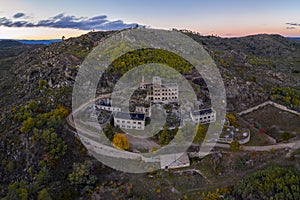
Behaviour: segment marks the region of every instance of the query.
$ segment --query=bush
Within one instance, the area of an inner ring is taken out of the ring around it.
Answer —
[[[126,138],[124,134],[115,134],[112,142],[114,146],[115,146],[120,149],[124,150],[128,150],[130,146],[129,145],[128,139]]]
[[[286,199],[284,200],[300,199],[300,178],[299,173],[290,168],[276,167],[272,166],[267,168],[263,170],[257,171],[251,174],[246,176],[235,184],[233,193],[236,198],[239,199]]]
[[[236,152],[239,150],[240,144],[237,140],[235,140],[230,143],[230,147],[231,151]]]
[[[289,132],[284,132],[282,136],[282,139],[285,141],[290,140],[288,139],[292,138],[292,134]]]

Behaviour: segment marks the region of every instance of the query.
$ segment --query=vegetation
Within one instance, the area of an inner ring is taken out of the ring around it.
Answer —
[[[128,140],[124,134],[117,133],[119,134],[115,134],[113,138],[112,144],[118,148],[124,150],[128,150],[130,147]]]
[[[109,140],[112,141],[114,137],[114,133],[113,128],[110,123],[107,123],[105,128],[103,130],[104,133]]]
[[[289,168],[272,166],[260,171],[257,171],[251,174],[246,176],[235,184],[233,194],[239,199],[277,199],[279,200],[284,199],[289,200],[300,199],[300,178],[299,173]]]
[[[179,72],[184,74],[190,72],[193,66],[179,56],[171,52],[165,51],[166,50],[154,49],[144,49],[136,51],[127,53],[122,56],[121,56],[116,60],[113,63],[113,64],[110,69],[111,72],[114,71],[121,73],[122,75],[131,69],[135,67],[143,64],[154,63],[162,63],[167,65],[168,66],[172,67]]]
[[[168,129],[169,128],[165,125],[164,124],[163,131],[162,130],[161,134],[159,138],[159,144],[162,146],[168,145],[170,141],[170,137]]]
[[[38,197],[37,199],[40,200],[51,200],[52,199],[50,195],[47,190],[48,189],[43,188],[45,189],[43,189],[39,192]]]
[[[233,113],[230,113],[226,114],[226,117],[230,123],[230,126],[238,127],[237,119],[236,118],[234,114]]]
[[[273,87],[271,93],[271,98],[275,100],[279,101],[294,109],[300,110],[300,90],[291,88],[289,87]]]
[[[222,197],[227,196],[231,193],[231,189],[229,188],[217,188],[215,191],[203,192],[202,195],[201,194],[203,200],[215,200],[222,199]]]
[[[69,174],[68,178],[71,184],[74,185],[79,186],[92,185],[96,183],[97,179],[95,176],[90,174],[90,167],[88,163],[74,163],[73,166],[73,171]]]
[[[6,200],[15,200],[13,199],[27,200],[28,198],[28,187],[27,182],[23,181],[11,183],[8,187],[8,194],[7,192]]]
[[[45,150],[50,153],[50,155],[57,159],[65,154],[67,149],[67,146],[63,140],[62,142],[62,139],[58,137],[57,133],[54,132],[50,130],[44,130],[41,137],[44,143],[45,143],[44,150]]]
[[[236,140],[233,140],[230,144],[230,148],[232,152],[237,152],[238,151],[240,147],[240,143]]]

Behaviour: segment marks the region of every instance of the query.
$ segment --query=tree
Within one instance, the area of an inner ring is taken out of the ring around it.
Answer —
[[[203,125],[199,124],[198,124],[195,137],[194,138],[193,142],[196,143],[202,143],[204,141],[206,134],[207,130],[206,129]]]
[[[22,125],[20,130],[22,133],[26,133],[30,132],[35,125],[34,119],[32,117],[28,117],[25,121],[22,122]]]
[[[63,140],[56,135],[58,134],[49,130],[44,130],[42,134],[41,138],[45,144],[44,149],[45,150],[51,154],[56,160],[65,154],[67,150],[67,146]]]
[[[36,112],[38,108],[38,105],[36,101],[31,101],[27,106],[27,108],[33,112]]]
[[[37,199],[40,200],[51,200],[52,199],[50,195],[47,190],[47,188],[46,190],[45,188],[41,190],[38,195]]]
[[[117,133],[119,134],[115,134],[113,138],[112,144],[118,148],[124,150],[128,150],[130,146],[128,140],[124,134]]]
[[[103,131],[107,138],[111,141],[113,140],[114,136],[113,128],[112,127],[110,123],[107,123],[106,126]]]
[[[292,136],[290,132],[284,132],[282,136],[282,139],[285,141],[290,140],[288,139],[292,138]]]
[[[15,199],[26,200],[28,199],[28,189],[27,191],[28,186],[27,182],[26,182],[22,180],[19,182],[15,182],[11,184],[8,186],[8,190],[6,198],[8,200],[12,199],[13,200]]]
[[[89,175],[89,169],[87,165],[83,163],[74,163],[73,165],[73,169],[72,173],[69,174],[69,180],[72,185],[77,185],[84,184],[86,182]]]
[[[179,128],[180,127],[176,126],[173,131],[174,134],[177,134],[179,129]]]
[[[230,147],[231,151],[236,152],[239,150],[240,144],[237,140],[233,140],[230,144]]]
[[[91,163],[87,162],[83,162],[85,163],[74,163],[73,166],[73,170],[69,175],[69,180],[72,185],[81,186],[83,187],[95,185],[95,184],[97,181],[97,177],[94,175],[90,174],[91,170]]]
[[[36,181],[38,185],[42,185],[47,184],[47,183],[49,180],[51,176],[50,175],[49,171],[46,166],[45,166],[40,169],[40,170],[35,176]]]
[[[284,200],[300,199],[300,178],[299,173],[293,169],[286,167],[271,166],[263,170],[260,170],[246,176],[242,179],[237,182],[234,187],[233,194],[237,199],[286,199]]]
[[[226,117],[229,121],[231,126],[237,127],[238,126],[236,118],[234,114],[232,113],[228,113],[230,114],[226,114]]]
[[[167,145],[170,141],[169,133],[168,128],[166,125],[164,125],[163,130],[160,136],[159,140],[159,144],[162,146]]]

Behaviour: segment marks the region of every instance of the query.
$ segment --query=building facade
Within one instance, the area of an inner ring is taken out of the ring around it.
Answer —
[[[194,122],[203,124],[215,122],[216,120],[216,112],[212,109],[214,108],[207,108],[209,109],[204,109],[200,110],[192,111],[190,114],[192,121]]]
[[[141,106],[136,106],[135,109],[135,113],[140,114],[145,114],[146,117],[151,117],[151,106],[147,107]]]
[[[129,113],[121,112],[117,112],[114,117],[114,124],[115,126],[119,126],[121,128],[127,129],[144,130],[145,128],[145,114]]]
[[[178,87],[177,83],[168,83],[162,84],[161,78],[157,76],[155,76],[154,78],[153,76],[152,87],[150,91],[147,96],[147,99],[156,103],[176,102],[178,101],[179,92],[178,91]]]

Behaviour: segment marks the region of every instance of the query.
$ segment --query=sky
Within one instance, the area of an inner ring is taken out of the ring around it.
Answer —
[[[87,0],[83,1],[79,0],[50,0],[0,0],[0,39],[55,39],[64,36],[67,38],[77,36],[88,32],[92,30],[118,30],[139,25],[155,28],[168,29],[186,29],[197,32],[203,35],[217,35],[223,37],[236,37],[261,33],[276,34],[295,37],[300,35],[300,0],[148,0]]]

